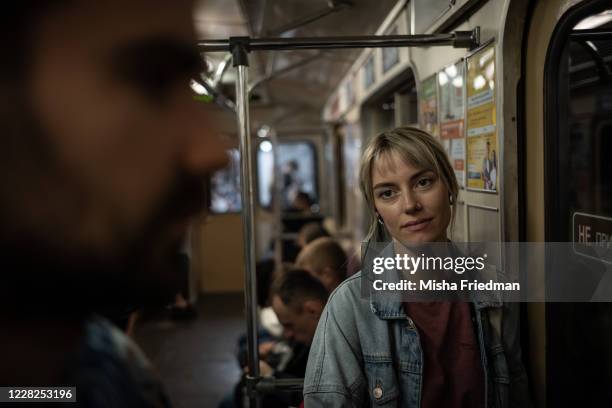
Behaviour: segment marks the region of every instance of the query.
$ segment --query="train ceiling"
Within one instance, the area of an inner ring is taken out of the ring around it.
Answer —
[[[199,38],[214,39],[245,35],[253,37],[279,37],[373,35],[398,0],[198,0],[196,4],[194,19]],[[250,55],[250,82],[254,87],[252,91],[251,119],[254,126],[266,124],[279,128],[298,128],[320,122],[323,105],[361,50],[330,50],[323,52],[311,50],[295,51],[255,52]],[[234,98],[235,75],[230,65],[217,87],[225,95]],[[206,56],[214,71],[227,55],[223,53],[210,53]]]

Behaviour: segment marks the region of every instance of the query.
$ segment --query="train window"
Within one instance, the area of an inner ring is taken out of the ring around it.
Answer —
[[[364,87],[364,89],[368,89],[375,81],[374,63],[374,59],[371,55],[366,62],[363,69]]]
[[[307,201],[311,211],[316,211],[318,207],[318,199],[317,160],[315,148],[312,143],[305,141],[279,143],[277,155],[279,161],[278,166],[280,173],[281,203],[283,210],[295,210],[299,200]],[[272,145],[265,141],[259,144],[257,160],[259,195],[260,206],[270,208],[272,204],[274,157],[272,151]]]
[[[398,63],[400,59],[399,56],[399,49],[395,47],[382,48],[382,62],[383,72],[387,72],[389,70]],[[397,35],[398,31],[397,32],[397,27],[393,27],[393,29],[388,32],[387,35]]]
[[[261,206],[266,207],[270,207],[272,202],[272,197],[274,178],[274,156],[272,143],[268,140],[264,140],[259,143],[257,153],[258,198]]]
[[[548,242],[572,242],[576,235],[574,220],[580,215],[582,224],[590,224],[591,232],[587,241],[594,245],[603,245],[597,236],[609,236],[612,227],[612,167],[607,156],[612,149],[612,12],[607,1],[592,1],[575,7],[561,20],[552,40],[545,67],[545,114],[546,238]],[[612,381],[612,351],[609,346],[612,342],[612,305],[604,303],[548,303],[546,310],[548,339],[547,360],[547,402],[552,406],[608,406],[612,396],[609,385]],[[546,257],[547,294],[571,294],[582,300],[598,294],[598,286],[606,279],[606,266],[600,261],[591,259],[579,253],[569,252],[562,256]],[[568,283],[555,281],[555,271],[559,265],[569,266],[582,279]]]
[[[228,151],[229,159],[229,163],[227,167],[214,173],[211,177],[210,182],[210,203],[209,208],[212,213],[218,214],[240,212],[241,208],[240,166],[240,152],[236,149],[232,149]]]
[[[549,193],[555,207],[557,220],[564,219],[564,223],[550,222],[548,233],[556,241],[573,241],[572,215],[577,212],[612,218],[612,167],[607,156],[612,147],[612,59],[612,11],[595,14],[599,17],[610,16],[609,22],[599,27],[607,29],[608,34],[591,37],[577,37],[581,30],[572,30],[560,48],[555,61],[548,61],[549,79],[554,81],[554,87],[547,96],[551,102],[547,118],[547,151],[549,155],[547,173],[555,176],[549,186]],[[586,21],[598,21],[589,16]],[[584,26],[584,20],[575,27]]]

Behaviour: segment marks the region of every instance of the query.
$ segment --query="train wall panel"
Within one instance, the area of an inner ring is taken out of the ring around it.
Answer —
[[[228,214],[224,215],[211,215],[200,226],[197,232],[199,236],[197,242],[201,243],[199,253],[202,260],[198,266],[200,278],[200,291],[205,293],[218,292],[236,292],[244,290],[244,261],[242,229],[242,218],[240,214]]]

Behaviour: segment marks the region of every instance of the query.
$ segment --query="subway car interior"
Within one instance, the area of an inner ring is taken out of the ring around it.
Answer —
[[[3,36],[16,46],[0,82],[7,100],[2,105],[4,177],[1,244],[5,263],[0,298],[4,298],[0,351],[0,404],[62,402],[69,406],[263,407],[612,407],[612,254],[612,160],[605,155],[612,154],[612,3],[606,0],[208,0],[138,2],[31,2],[11,6]]]

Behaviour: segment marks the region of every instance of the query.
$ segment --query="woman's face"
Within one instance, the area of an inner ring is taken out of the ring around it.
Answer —
[[[376,159],[372,167],[372,177],[374,201],[375,206],[387,229],[394,239],[407,244],[417,244],[429,242],[447,241],[446,231],[450,221],[451,215],[449,192],[443,181],[434,172],[406,163],[397,153],[393,152]]]

